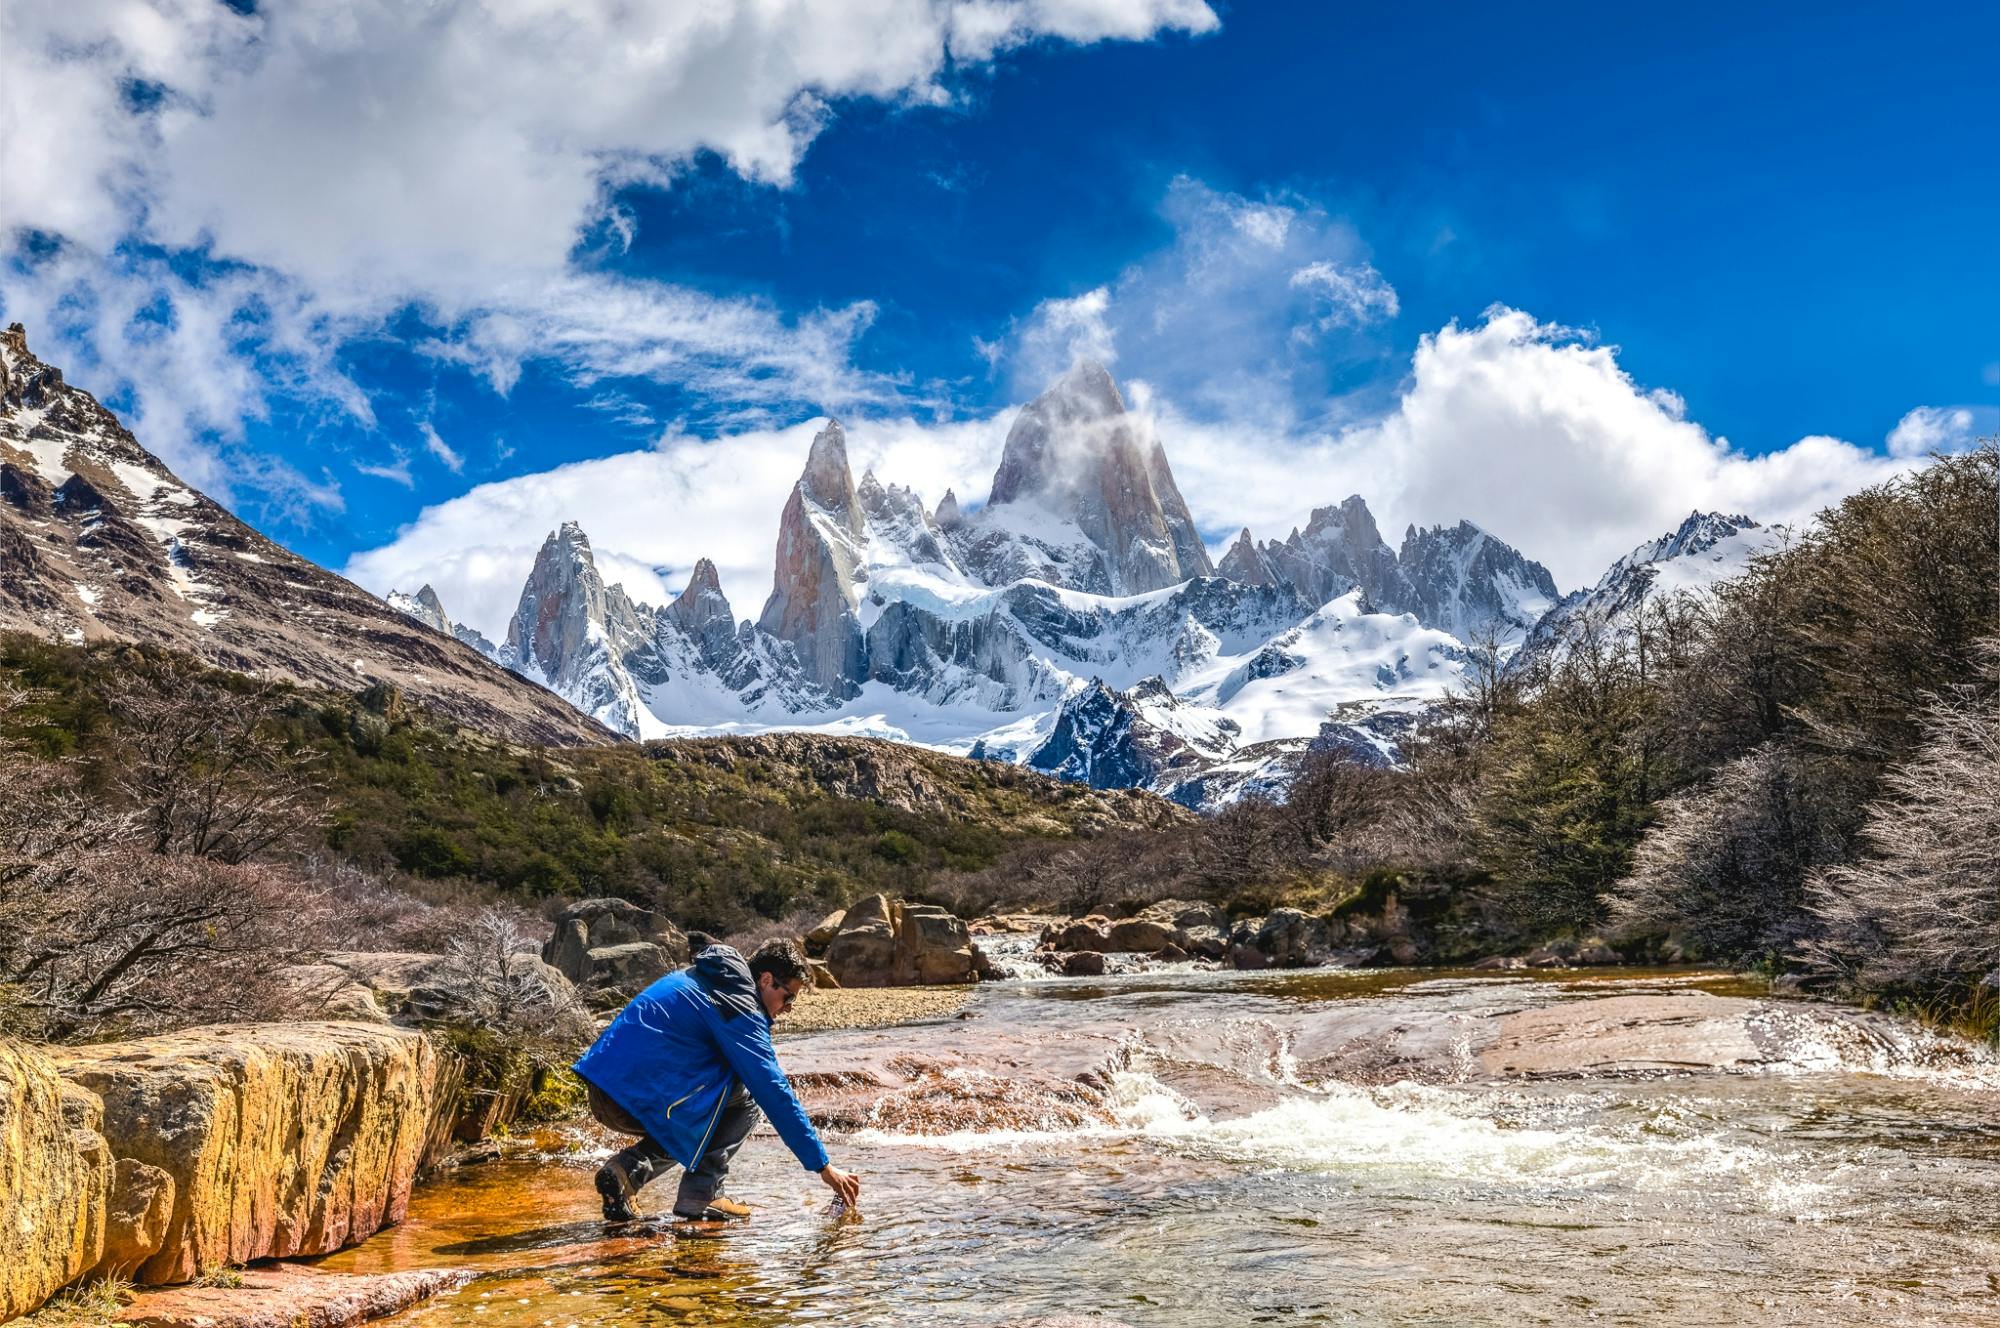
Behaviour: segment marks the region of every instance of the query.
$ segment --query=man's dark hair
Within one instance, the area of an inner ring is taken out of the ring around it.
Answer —
[[[810,973],[804,956],[795,942],[785,938],[776,938],[762,944],[749,960],[749,967],[754,979],[761,974],[770,973],[775,983],[783,985],[797,979],[810,985]]]

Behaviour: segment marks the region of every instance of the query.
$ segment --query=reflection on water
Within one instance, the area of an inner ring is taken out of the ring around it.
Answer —
[[[649,1324],[1002,1325],[1069,1313],[1132,1325],[1482,1323],[2000,1325],[2000,1070],[1987,1055],[1909,1033],[1815,1023],[1807,1010],[1782,1029],[1784,1053],[1756,1071],[1495,1081],[1467,1051],[1494,1019],[1542,1003],[1694,987],[1754,995],[1735,981],[1674,976],[1450,978],[1410,973],[1198,974],[1182,972],[986,988],[969,1023],[790,1039],[787,1062],[828,1068],[888,1056],[939,1058],[913,1092],[987,1102],[978,1084],[1086,1075],[1094,1111],[1041,1128],[1034,1113],[991,1129],[944,1110],[935,1129],[904,1111],[829,1141],[867,1185],[861,1217],[830,1214],[825,1190],[763,1132],[741,1154],[731,1191],[758,1207],[754,1220],[715,1230],[657,1224],[609,1232],[597,1221],[589,1152],[468,1169],[420,1190],[408,1223],[326,1263],[358,1271],[441,1264],[484,1270],[467,1289],[401,1317],[403,1328]]]

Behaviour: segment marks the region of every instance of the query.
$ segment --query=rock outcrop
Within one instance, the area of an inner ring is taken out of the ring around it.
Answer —
[[[1147,437],[1141,420],[1129,414],[1112,376],[1099,364],[1082,361],[1021,410],[1010,429],[987,505],[973,518],[948,529],[961,564],[989,584],[1003,584],[1028,577],[1098,594],[1127,595],[1165,588],[1214,570],[1159,443]]]
[[[419,1033],[350,1023],[219,1025],[122,1043],[53,1051],[62,1076],[100,1103],[98,1125],[121,1184],[97,1203],[100,1223],[116,1216],[115,1239],[95,1250],[91,1264],[110,1257],[142,1285],[186,1282],[214,1268],[262,1259],[330,1253],[401,1220],[441,1106],[441,1064],[430,1042]]]
[[[543,948],[542,959],[574,984],[591,1002],[623,1004],[648,984],[690,962],[690,948],[687,936],[661,915],[619,898],[586,899],[564,910],[555,920],[553,935]]]
[[[114,1163],[103,1138],[93,1127],[94,1102],[66,1087],[47,1049],[0,1038],[0,1321],[24,1314],[97,1265],[104,1254],[106,1203],[114,1182]]]
[[[795,648],[805,676],[835,696],[851,696],[865,673],[861,627],[856,612],[865,558],[866,523],[849,469],[843,432],[838,421],[831,421],[813,440],[807,463],[781,515],[773,588],[758,622],[763,631]]]
[[[143,1294],[115,1320],[125,1328],[345,1328],[390,1316],[430,1298],[462,1286],[473,1277],[469,1270],[419,1269],[377,1274],[330,1273],[295,1264],[279,1264],[242,1270],[233,1286],[185,1286]]]
[[[970,983],[978,979],[979,960],[966,923],[942,908],[930,905],[892,900],[876,893],[849,907],[826,951],[825,963],[841,987],[876,987]]]

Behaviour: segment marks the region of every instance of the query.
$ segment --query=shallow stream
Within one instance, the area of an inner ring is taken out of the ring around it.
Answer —
[[[607,1140],[584,1135],[542,1156],[462,1169],[420,1190],[407,1223],[324,1263],[347,1272],[447,1265],[482,1270],[467,1288],[393,1320],[401,1328],[564,1328],[568,1325],[1001,1325],[1053,1320],[1132,1325],[1303,1324],[2000,1325],[2000,1065],[1990,1053],[1882,1020],[1770,1001],[1730,978],[1681,974],[1451,976],[1317,971],[1291,974],[1166,973],[982,985],[966,1017],[923,1026],[781,1038],[780,1052],[817,1109],[831,1112],[830,1151],[866,1184],[859,1214],[839,1214],[767,1129],[746,1144],[729,1186],[757,1215],[723,1230],[603,1227],[589,1178]],[[664,1210],[672,1181],[641,1201]]]

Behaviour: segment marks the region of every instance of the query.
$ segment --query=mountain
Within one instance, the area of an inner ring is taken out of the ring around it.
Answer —
[[[1336,506],[1314,509],[1304,530],[1294,529],[1285,540],[1256,543],[1245,528],[1220,563],[1219,573],[1245,584],[1287,584],[1316,605],[1358,588],[1381,611],[1412,614],[1421,624],[1449,632],[1464,642],[1491,635],[1505,647],[1515,646],[1560,597],[1550,572],[1509,545],[1468,522],[1422,529],[1408,527],[1399,553],[1385,542],[1365,501],[1355,494]]]
[[[1261,544],[1245,529],[1213,565],[1149,420],[1132,413],[1103,367],[1083,361],[1018,412],[984,502],[923,496],[869,470],[855,481],[843,425],[830,420],[815,436],[779,520],[771,591],[755,621],[740,621],[705,558],[668,605],[640,603],[601,576],[587,532],[573,520],[546,534],[499,646],[452,617],[432,586],[382,602],[271,543],[174,477],[100,406],[30,354],[18,327],[0,342],[0,624],[69,638],[147,639],[190,650],[225,666],[332,687],[382,677],[452,717],[522,740],[572,742],[796,729],[891,738],[1033,767],[1098,787],[1148,787],[1199,809],[1251,794],[1277,795],[1311,747],[1392,762],[1411,723],[1464,677],[1471,645],[1490,635],[1518,659],[1553,650],[1584,623],[1621,624],[1647,592],[1714,583],[1774,537],[1746,518],[1695,514],[1678,530],[1633,551],[1592,588],[1563,599],[1543,566],[1470,522],[1408,530],[1392,550],[1360,495],[1315,510],[1303,528]]]
[[[1280,790],[1310,745],[1339,745],[1371,760],[1391,760],[1411,718],[1461,679],[1468,642],[1485,633],[1516,643],[1559,597],[1546,569],[1470,523],[1406,531],[1401,552],[1390,549],[1360,496],[1314,511],[1305,528],[1259,546],[1247,529],[1213,565],[1149,421],[1132,414],[1103,366],[1083,361],[1023,408],[1012,423],[986,501],[968,505],[948,490],[931,510],[917,493],[866,471],[855,481],[844,426],[831,420],[817,432],[779,519],[771,592],[755,622],[735,623],[711,566],[700,564],[680,597],[664,609],[634,603],[598,578],[586,534],[572,522],[547,537],[498,657],[617,730],[636,737],[799,728],[890,737],[1027,765],[1097,787],[1149,787],[1197,808]],[[411,611],[443,632],[449,622],[434,596]]]
[[[1101,365],[1084,360],[1021,410],[1009,431],[986,505],[970,519],[953,522],[950,538],[960,564],[983,584],[1000,585],[1031,579],[1093,594],[1120,596],[1159,590],[1214,571],[1161,447],[1138,418],[1130,415],[1112,377]]]
[[[1452,527],[1408,528],[1396,561],[1407,589],[1407,598],[1383,598],[1384,606],[1413,614],[1420,622],[1447,632],[1468,643],[1490,636],[1503,646],[1516,644],[1561,598],[1548,570],[1467,521]]]
[[[1563,598],[1534,627],[1522,649],[1509,662],[1509,669],[1523,671],[1557,657],[1585,632],[1607,632],[1614,638],[1629,634],[1635,615],[1649,598],[1685,592],[1699,593],[1742,573],[1754,557],[1780,546],[1788,533],[1784,526],[1764,526],[1746,516],[1694,511],[1673,531],[1639,546],[1613,564],[1594,586]]]
[[[375,680],[390,682],[443,716],[517,741],[553,744],[601,743],[614,736],[543,689],[530,685],[443,631],[430,630],[363,590],[272,542],[180,479],[138,443],[111,412],[32,353],[21,325],[0,332],[0,626],[77,643],[98,640],[145,641],[184,650],[222,668],[346,691]]]

